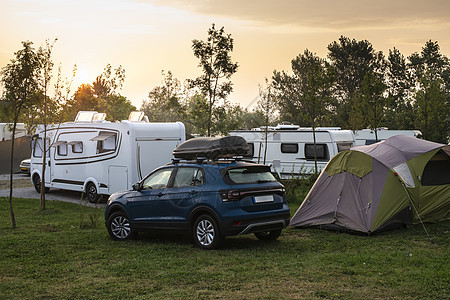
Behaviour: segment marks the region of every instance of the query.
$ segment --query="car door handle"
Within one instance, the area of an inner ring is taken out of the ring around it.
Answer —
[[[161,191],[160,193],[157,194],[158,197],[160,197],[164,195]]]
[[[191,194],[195,194],[199,192],[195,190],[191,190],[190,193]]]

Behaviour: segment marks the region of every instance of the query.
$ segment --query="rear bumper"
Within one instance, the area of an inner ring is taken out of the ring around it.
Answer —
[[[278,230],[286,228],[289,223],[290,214],[288,213],[269,217],[259,218],[221,222],[221,231],[224,236],[238,235],[269,231]]]

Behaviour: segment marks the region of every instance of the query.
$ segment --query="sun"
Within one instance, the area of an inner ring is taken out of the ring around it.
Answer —
[[[88,84],[92,83],[95,79],[94,71],[93,73],[89,68],[82,66],[77,66],[77,69],[75,75],[74,82],[77,83],[78,83],[78,85],[84,84]]]

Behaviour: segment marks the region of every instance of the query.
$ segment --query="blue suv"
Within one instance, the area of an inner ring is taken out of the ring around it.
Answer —
[[[253,233],[261,240],[275,240],[289,223],[290,211],[287,205],[284,187],[274,178],[268,166],[232,160],[205,161],[198,160],[189,162],[177,162],[158,168],[141,181],[133,186],[134,191],[119,192],[111,195],[107,203],[105,213],[106,226],[111,237],[116,240],[126,240],[134,236],[140,230],[182,230],[192,235],[195,242],[201,249],[213,249],[218,247],[225,236]]]

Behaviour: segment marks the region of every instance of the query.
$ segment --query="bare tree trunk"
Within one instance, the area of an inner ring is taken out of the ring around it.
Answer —
[[[14,153],[15,135],[16,127],[18,116],[19,115],[16,115],[14,121],[12,136],[11,150],[10,169],[10,193],[9,198],[10,210],[12,225],[13,229],[16,229],[16,225],[15,216],[13,208],[13,203],[12,199],[13,193],[13,167]]]
[[[44,102],[44,130],[43,151],[42,173],[41,178],[40,202],[40,207],[41,211],[46,209],[45,196],[45,181],[46,163],[47,159],[46,154],[47,147],[46,143],[47,139],[47,121],[46,117],[47,111],[47,101],[45,97]],[[46,93],[45,96],[46,98]]]
[[[315,175],[317,175],[318,171],[317,165],[317,161],[316,146],[316,141],[315,128],[314,123],[312,127],[313,135],[314,151],[314,155],[315,171]]]

